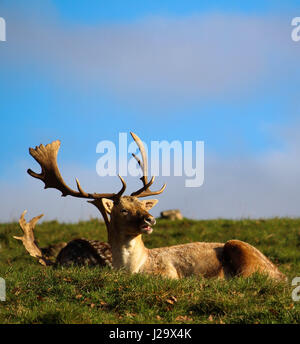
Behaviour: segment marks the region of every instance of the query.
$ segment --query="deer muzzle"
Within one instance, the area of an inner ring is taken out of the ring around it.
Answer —
[[[144,219],[144,224],[140,225],[142,226],[140,227],[142,232],[146,234],[151,234],[153,230],[152,227],[153,226],[157,223],[156,222],[155,218],[151,216],[150,218],[150,216],[145,218]]]

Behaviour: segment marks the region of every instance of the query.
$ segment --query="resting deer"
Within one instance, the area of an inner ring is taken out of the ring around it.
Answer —
[[[141,201],[139,198],[161,194],[164,190],[165,185],[158,191],[151,191],[150,187],[154,181],[154,176],[148,183],[147,172],[147,159],[144,147],[139,137],[131,133],[141,152],[142,161],[135,156],[143,172],[141,179],[143,183],[143,187],[129,196],[122,196],[126,188],[126,183],[121,176],[122,188],[117,194],[92,194],[84,192],[76,178],[78,191],[74,191],[67,186],[60,175],[57,165],[56,158],[59,147],[59,140],[45,146],[41,145],[34,150],[30,149],[30,154],[39,162],[42,168],[42,174],[37,174],[29,170],[29,175],[42,180],[45,184],[45,188],[55,188],[61,191],[63,196],[69,195],[82,198],[92,199],[91,203],[95,205],[103,215],[108,231],[108,242],[111,247],[112,261],[112,266],[117,269],[124,269],[132,273],[144,273],[155,274],[175,279],[195,275],[200,275],[207,278],[212,277],[229,278],[237,275],[246,277],[256,272],[266,273],[270,278],[281,280],[287,279],[271,261],[266,258],[259,250],[247,243],[237,240],[230,240],[225,243],[215,243],[197,242],[167,247],[148,249],[143,245],[142,234],[151,234],[156,221],[149,211],[158,201],[154,199]]]
[[[39,248],[34,236],[34,229],[36,224],[43,214],[33,218],[27,223],[24,217],[27,211],[26,209],[20,217],[19,222],[21,228],[24,234],[22,237],[14,236],[14,239],[21,240],[25,248],[31,256],[36,257],[41,265],[64,265],[68,266],[73,264],[78,265],[86,265],[93,266],[97,265],[104,266],[108,266],[112,267],[111,249],[109,244],[95,240],[89,240],[81,238],[72,240],[68,244],[64,243],[60,243],[56,245],[52,245],[46,248]],[[55,264],[51,258],[57,256],[56,259]],[[57,250],[59,250],[58,256],[57,254]]]

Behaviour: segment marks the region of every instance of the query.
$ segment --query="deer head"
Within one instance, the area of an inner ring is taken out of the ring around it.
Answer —
[[[111,223],[117,230],[119,234],[122,233],[126,235],[135,236],[141,234],[151,234],[153,230],[152,227],[156,222],[155,218],[147,212],[159,201],[155,199],[147,200],[140,201],[137,197],[131,196],[124,196],[117,203],[109,199],[103,199],[102,202],[106,212],[110,214],[111,218]]]
[[[133,154],[143,172],[143,176],[140,178],[143,184],[142,188],[134,192],[129,196],[122,196],[126,188],[126,184],[123,178],[119,176],[122,183],[122,189],[117,193],[88,193],[83,190],[77,178],[76,177],[77,191],[72,189],[66,184],[61,175],[57,163],[57,156],[60,146],[59,140],[53,142],[45,146],[42,144],[34,149],[29,149],[30,154],[40,165],[42,170],[40,174],[34,172],[30,169],[27,171],[31,176],[44,182],[45,188],[53,188],[61,191],[63,197],[68,196],[89,199],[89,202],[96,206],[103,216],[108,232],[110,242],[110,232],[112,225],[117,226],[132,233],[152,233],[151,226],[155,224],[155,219],[147,212],[159,201],[153,200],[140,201],[139,198],[153,195],[157,195],[163,192],[166,186],[165,183],[159,191],[151,191],[150,188],[154,181],[154,176],[148,183],[147,172],[148,166],[146,153],[142,142],[138,136],[133,133],[130,133],[137,144],[141,153],[142,162],[137,156]]]

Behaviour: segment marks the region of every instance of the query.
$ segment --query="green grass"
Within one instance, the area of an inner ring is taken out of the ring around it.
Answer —
[[[43,267],[27,254],[20,242],[11,237],[21,233],[17,223],[0,224],[0,277],[5,278],[7,287],[7,302],[0,302],[0,323],[300,323],[300,302],[294,302],[291,297],[292,289],[291,280],[300,274],[300,219],[275,218],[268,220],[242,220],[238,221],[224,220],[197,221],[187,220],[172,222],[165,220],[159,220],[152,235],[144,237],[148,248],[197,241],[225,242],[230,239],[239,239],[254,245],[279,266],[289,279],[288,283],[277,283],[257,274],[249,278],[234,278],[228,281],[215,279],[207,280],[197,277],[178,280],[172,280],[138,274],[132,275],[122,271],[112,271],[108,269],[77,267],[63,268]],[[57,222],[46,222],[36,227],[36,235],[41,247],[79,237],[106,240],[104,225],[95,220],[73,224],[61,224]]]

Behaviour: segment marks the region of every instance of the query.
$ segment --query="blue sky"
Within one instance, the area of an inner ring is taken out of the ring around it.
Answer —
[[[42,190],[41,184],[26,175],[26,168],[37,166],[27,152],[29,147],[60,138],[62,146],[59,158],[67,178],[81,175],[87,179],[86,186],[93,188],[116,183],[108,178],[108,183],[98,180],[95,169],[97,159],[96,146],[101,139],[117,141],[119,132],[136,131],[147,143],[151,140],[205,140],[205,185],[196,190],[187,190],[177,178],[169,180],[168,195],[162,197],[161,208],[180,207],[186,216],[198,218],[219,217],[297,216],[299,211],[296,185],[300,182],[298,157],[300,120],[300,44],[291,40],[291,19],[300,15],[300,3],[296,1],[124,1],[30,1],[0,1],[0,17],[5,18],[7,26],[7,42],[0,42],[0,104],[2,133],[0,183],[9,195],[0,211],[0,221],[7,221],[17,217],[26,208],[33,212],[45,212],[48,218],[70,219],[87,218],[95,213],[77,200],[59,200],[58,193]],[[177,185],[176,192],[180,197],[175,198],[171,185]]]

